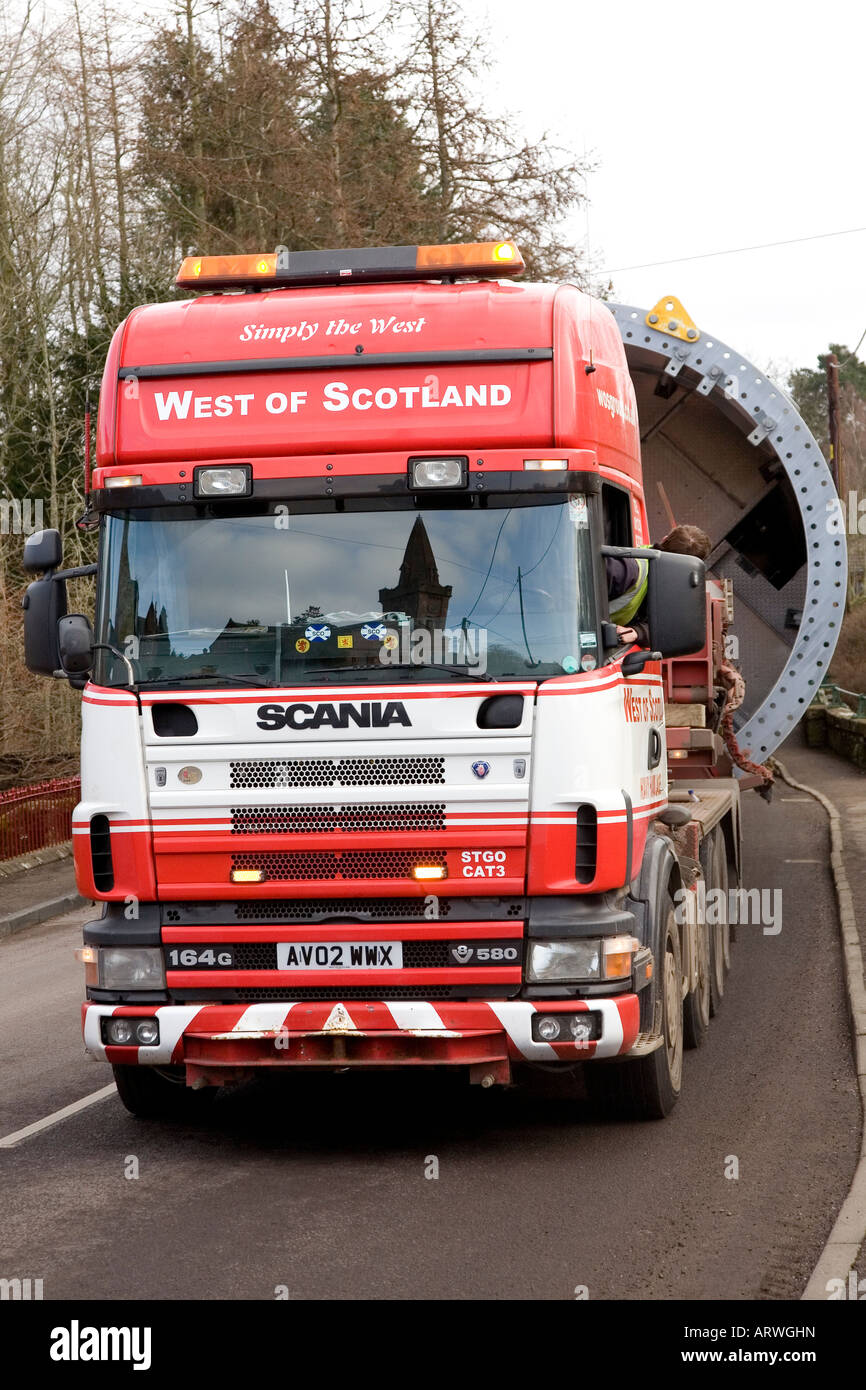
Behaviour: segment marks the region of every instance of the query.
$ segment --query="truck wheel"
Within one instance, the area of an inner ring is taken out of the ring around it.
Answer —
[[[721,890],[721,920],[709,927],[710,949],[710,1011],[713,1016],[717,1015],[720,1009],[731,961],[731,933],[728,897],[728,870],[726,846],[722,829],[718,826],[712,833],[708,856],[710,867],[707,888],[713,887]]]
[[[179,1068],[160,1068],[136,1065],[114,1065],[112,1069],[120,1098],[126,1109],[139,1118],[151,1119],[188,1117],[213,1099],[215,1088],[193,1091],[185,1085],[183,1069]]]
[[[663,945],[659,960],[662,1013],[662,1044],[647,1056],[614,1062],[586,1063],[585,1080],[590,1097],[603,1114],[633,1120],[661,1119],[671,1111],[679,1098],[682,1082],[683,1046],[683,1013],[681,956],[678,931],[671,899],[666,894],[667,906],[661,934]]]
[[[697,988],[688,994],[683,1003],[683,1026],[685,1047],[691,1049],[699,1047],[704,1040],[709,1029],[711,1002],[710,953],[710,931],[706,920],[697,924]]]

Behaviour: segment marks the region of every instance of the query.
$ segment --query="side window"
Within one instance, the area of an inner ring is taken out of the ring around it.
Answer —
[[[605,545],[632,546],[633,540],[630,497],[627,491],[611,483],[604,483],[602,487],[602,507]]]

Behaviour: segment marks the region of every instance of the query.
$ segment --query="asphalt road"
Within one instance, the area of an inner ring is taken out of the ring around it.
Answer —
[[[799,1297],[846,1191],[857,1159],[859,1112],[847,1025],[835,908],[826,862],[828,839],[824,811],[781,786],[771,807],[749,792],[744,800],[747,883],[783,892],[782,931],[765,936],[760,926],[741,927],[724,1004],[701,1051],[686,1054],[684,1096],[667,1121],[638,1125],[598,1122],[575,1085],[544,1077],[545,1091],[484,1092],[426,1076],[321,1076],[255,1084],[219,1098],[204,1121],[193,1124],[145,1123],[128,1116],[115,1095],[0,1153],[0,1277],[42,1278],[45,1299],[203,1298],[272,1299],[282,1286],[293,1299],[572,1299],[579,1285],[594,1299],[770,1299]],[[80,968],[72,957],[86,909],[0,943],[0,1138],[106,1086],[111,1072],[84,1057],[79,1032]]]

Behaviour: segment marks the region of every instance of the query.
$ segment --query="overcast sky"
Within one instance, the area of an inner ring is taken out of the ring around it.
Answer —
[[[488,15],[496,70],[488,82],[497,109],[511,109],[520,128],[535,135],[545,131],[572,150],[593,152],[599,168],[589,179],[588,232],[595,262],[611,273],[618,301],[648,308],[666,294],[676,293],[700,328],[727,342],[766,371],[773,363],[778,378],[792,366],[811,365],[832,339],[853,348],[866,326],[866,187],[863,95],[866,71],[866,6],[849,1],[753,0],[747,6],[698,3],[664,6],[631,0],[463,0],[468,16]],[[686,261],[687,256],[862,227],[859,233],[741,254]],[[621,269],[669,259],[678,262],[641,269]],[[587,234],[587,218],[578,218],[577,240]]]

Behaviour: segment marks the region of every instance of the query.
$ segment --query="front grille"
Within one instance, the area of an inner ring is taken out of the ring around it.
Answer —
[[[329,758],[312,758],[236,760],[230,763],[230,784],[232,788],[274,788],[435,785],[444,784],[444,756],[426,756],[396,756]]]
[[[331,919],[356,918],[367,921],[424,919],[426,915],[425,897],[408,898],[318,899],[248,901],[234,905],[233,912],[236,921],[275,922],[316,921]],[[448,898],[439,898],[438,919],[449,917],[453,904]],[[509,908],[508,915],[519,915],[523,906],[517,902],[515,913]]]
[[[382,985],[342,988],[305,989],[301,988],[251,988],[219,990],[219,1003],[266,1002],[332,1002],[357,1000],[367,1002],[407,1000],[439,1000],[506,999],[513,998],[520,992],[520,983],[509,986],[478,985],[465,987],[432,985],[393,987]],[[205,990],[172,990],[171,997],[174,1002],[199,1003],[215,1003],[213,987]]]
[[[361,804],[342,806],[316,805],[232,808],[232,834],[290,834],[383,831],[440,830],[445,828],[445,803],[410,803],[387,805],[369,805]]]
[[[443,999],[466,995],[458,987],[440,986],[416,986],[390,987],[377,985],[373,986],[305,989],[301,988],[242,988],[231,991],[231,1000],[239,1002],[313,1002],[360,1000],[371,1002],[382,1000],[420,1000]],[[207,998],[213,998],[212,991]],[[189,993],[186,998],[192,997]]]
[[[431,850],[353,851],[328,851],[239,853],[232,856],[232,870],[262,870],[269,881],[340,880],[407,878],[416,865],[425,864],[446,868],[446,855],[444,851]]]
[[[280,923],[346,921],[372,922],[428,920],[432,923],[449,918],[453,921],[485,921],[524,918],[526,910],[525,900],[519,897],[469,896],[448,897],[421,893],[415,896],[373,897],[289,897],[264,900],[176,902],[163,904],[161,908],[162,921],[167,924],[177,924],[226,926],[232,923]]]
[[[313,989],[274,989],[266,988],[240,989],[234,992],[238,1001],[272,1000],[276,1002],[289,1001],[333,1001],[356,1000],[408,1000],[443,999],[451,997],[454,991],[446,986],[425,986],[392,988],[367,985],[362,987]]]

